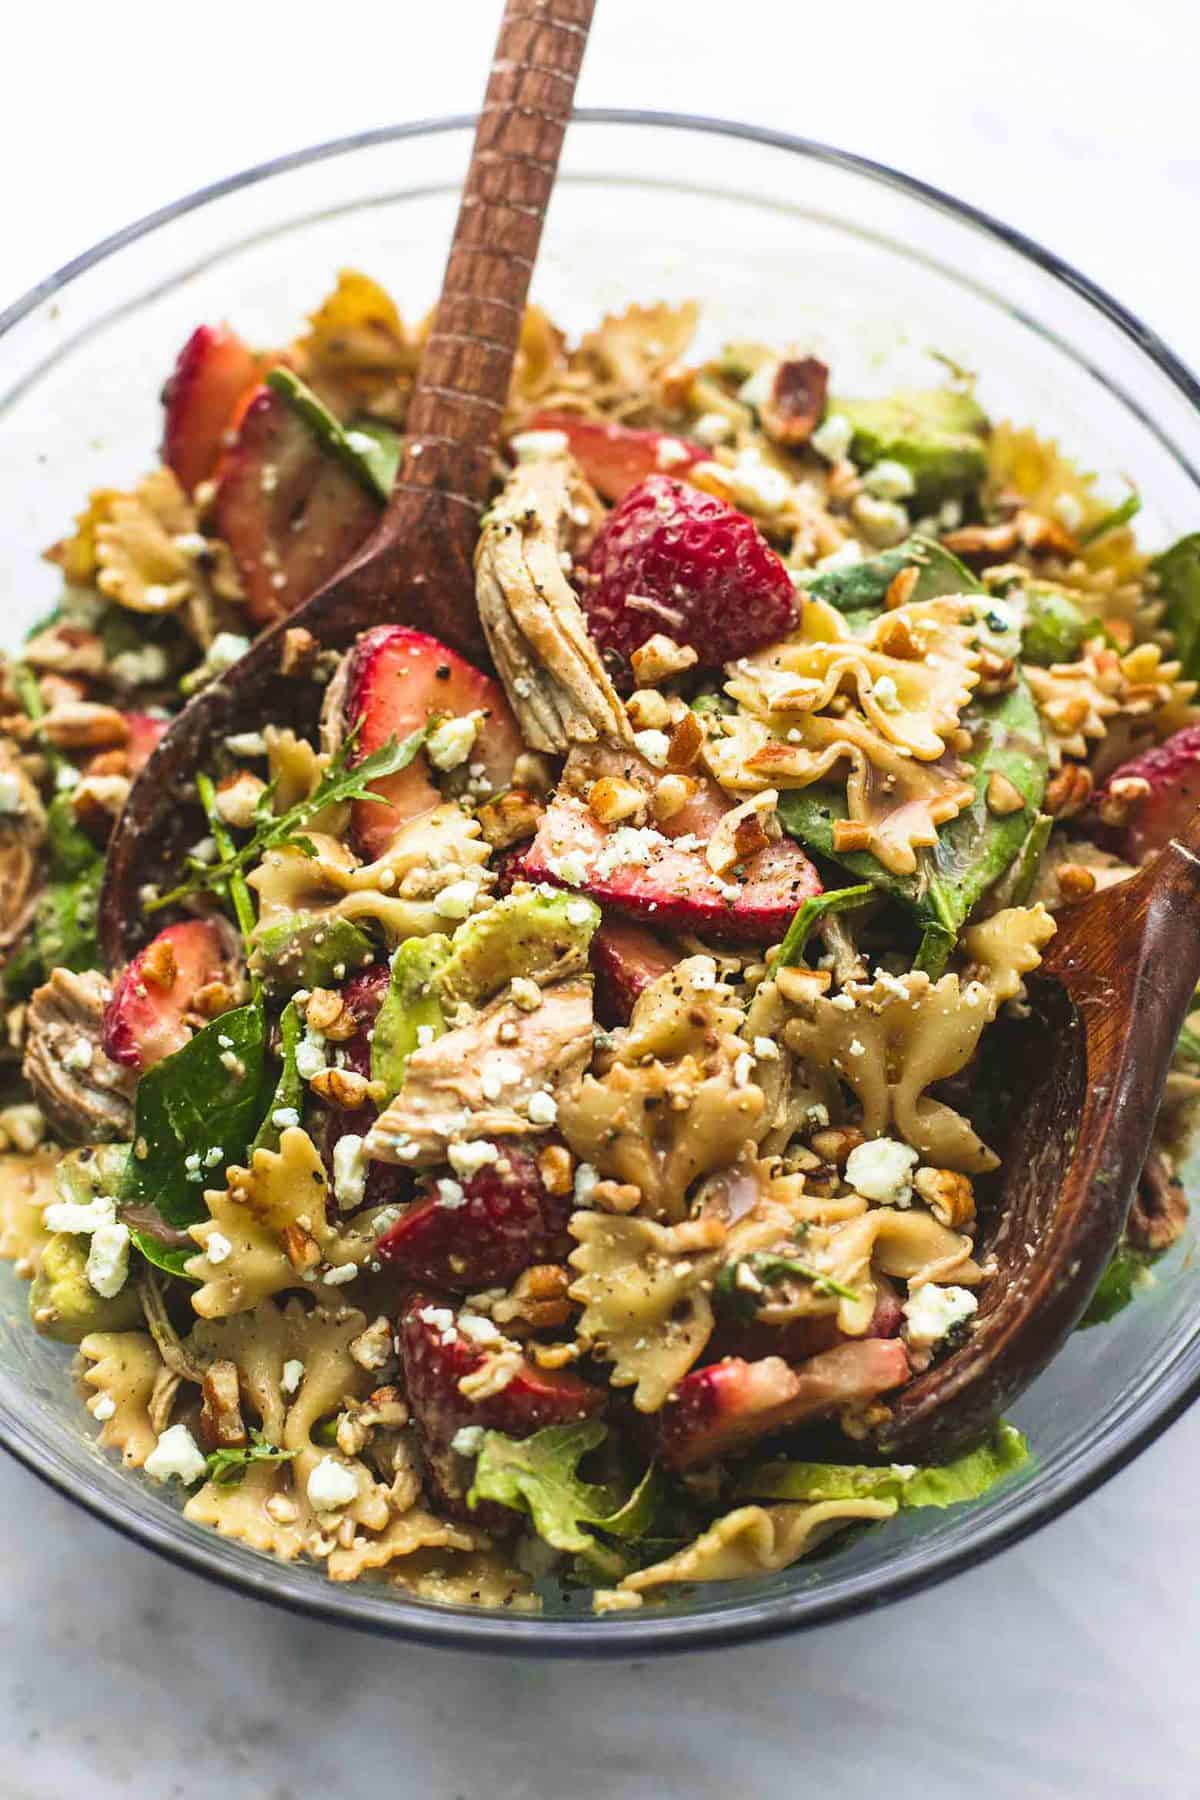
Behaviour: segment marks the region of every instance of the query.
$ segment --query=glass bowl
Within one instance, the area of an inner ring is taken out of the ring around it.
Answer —
[[[933,189],[840,151],[753,128],[675,116],[585,111],[571,125],[533,294],[571,330],[630,300],[702,298],[706,346],[732,336],[807,344],[835,367],[840,387],[863,391],[938,376],[934,353],[979,372],[979,395],[993,417],[1032,422],[1118,488],[1131,478],[1143,493],[1146,542],[1160,544],[1200,523],[1200,390],[1167,349],[1121,307],[1045,250]],[[470,146],[471,120],[454,118],[375,132],[288,157],[202,191],[115,236],[48,279],[0,318],[0,468],[5,496],[0,606],[10,643],[49,605],[56,581],[38,553],[63,533],[93,487],[126,484],[150,467],[159,433],[158,389],[195,323],[226,318],[253,342],[285,341],[345,264],[375,273],[413,318],[435,298]],[[178,1495],[117,1467],[94,1445],[91,1425],[69,1378],[70,1351],[37,1338],[25,1322],[25,1290],[5,1265],[0,1286],[0,1441],[36,1474],[145,1546],[255,1596],[393,1637],[510,1653],[647,1655],[812,1626],[916,1591],[1009,1545],[1093,1489],[1164,1429],[1200,1387],[1200,1278],[1182,1246],[1158,1267],[1155,1285],[1110,1325],[1077,1335],[1014,1411],[1035,1452],[1026,1468],[974,1506],[904,1515],[772,1578],[700,1589],[640,1613],[600,1617],[554,1604],[541,1616],[492,1614],[420,1603],[377,1585],[332,1586],[315,1567],[278,1564],[182,1519]]]

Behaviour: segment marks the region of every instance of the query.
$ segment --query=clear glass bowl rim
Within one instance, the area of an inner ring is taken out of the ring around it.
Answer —
[[[636,1657],[726,1646],[833,1623],[920,1592],[996,1555],[1058,1517],[1119,1472],[1165,1431],[1200,1394],[1200,1341],[1169,1370],[1163,1384],[1129,1413],[1112,1443],[1106,1438],[1078,1456],[1069,1477],[1043,1495],[1014,1496],[1015,1505],[982,1536],[937,1554],[914,1573],[865,1577],[836,1596],[810,1591],[758,1600],[704,1617],[656,1617],[652,1611],[602,1619],[541,1620],[538,1616],[448,1609],[396,1597],[385,1617],[357,1614],[352,1589],[314,1581],[309,1595],[285,1594],[271,1586],[270,1565],[256,1558],[242,1566],[222,1539],[215,1538],[211,1549],[183,1543],[131,1508],[123,1514],[41,1465],[32,1447],[0,1416],[0,1446],[40,1480],[125,1536],[168,1561],[246,1595],[307,1616],[430,1647],[533,1656]],[[1145,323],[1090,278],[1027,235],[935,186],[867,157],[811,139],[733,120],[668,111],[578,107],[572,117],[583,123],[697,132],[770,147],[870,178],[997,240],[1071,290],[1135,344],[1200,414],[1200,380]],[[314,163],[384,144],[474,128],[475,114],[455,114],[381,127],[289,152],[208,184],[120,229],[55,270],[0,313],[0,337],[77,277],[159,227],[230,193]]]

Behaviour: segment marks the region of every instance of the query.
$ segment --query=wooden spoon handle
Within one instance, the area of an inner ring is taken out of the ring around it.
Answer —
[[[528,290],[596,0],[507,0],[442,288],[408,416],[406,453],[396,486],[395,506],[416,490],[440,489],[445,498],[462,502],[472,530],[485,501]]]

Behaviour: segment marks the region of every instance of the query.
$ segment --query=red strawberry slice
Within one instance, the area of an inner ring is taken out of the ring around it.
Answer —
[[[348,980],[341,990],[344,1004],[359,1028],[353,1036],[337,1045],[347,1068],[369,1079],[371,1071],[371,1034],[391,977],[386,962],[366,967]],[[332,1107],[325,1110],[323,1127],[317,1136],[331,1185],[334,1178],[333,1152],[340,1139],[350,1133],[364,1138],[378,1116],[375,1107],[369,1104],[356,1109],[344,1110]],[[371,1161],[368,1165],[362,1204],[369,1207],[406,1202],[412,1198],[412,1172],[396,1166]],[[318,1105],[310,1091],[309,1106]]]
[[[468,759],[471,765],[482,764],[484,776],[496,791],[509,786],[515,762],[525,746],[501,686],[434,637],[400,626],[380,626],[360,636],[348,660],[343,717],[347,727],[360,726],[355,752],[361,759],[394,738],[401,741],[435,715],[465,716],[479,711],[484,715]],[[423,752],[404,770],[373,785],[374,790],[386,796],[387,804],[357,801],[353,818],[354,841],[369,859],[383,853],[400,823],[438,804],[441,797]]]
[[[200,989],[215,981],[232,984],[238,972],[238,952],[233,931],[222,919],[188,920],[165,927],[129,964],[119,978],[103,1018],[103,1050],[112,1061],[144,1071],[183,1046],[193,1034],[186,1018]]]
[[[1127,862],[1139,865],[1185,827],[1200,804],[1200,724],[1185,727],[1154,747],[1115,769],[1094,801],[1091,817],[1099,822],[1099,834],[1106,847]],[[1118,801],[1119,782],[1133,777],[1148,782],[1150,792],[1125,804]],[[1125,812],[1124,823],[1113,826],[1105,824],[1105,813]]]
[[[145,714],[128,712],[123,715],[128,729],[125,750],[128,760],[130,776],[135,776],[142,770],[167,729],[170,720]]]
[[[774,1355],[755,1362],[733,1357],[689,1372],[659,1416],[659,1455],[669,1467],[680,1470],[703,1464],[762,1437],[851,1404],[862,1403],[907,1381],[909,1373],[907,1353],[901,1340],[877,1338],[849,1342],[815,1356],[796,1369]]]
[[[390,974],[387,962],[367,966],[350,978],[342,989],[343,1003],[359,1028],[354,1036],[339,1045],[345,1057],[346,1065],[355,1072],[370,1076],[371,1032],[388,989]]]
[[[520,861],[519,873],[525,880],[580,887],[603,905],[664,931],[691,931],[730,943],[777,943],[802,901],[823,891],[818,873],[796,843],[786,837],[771,843],[741,864],[734,880],[719,879],[709,868],[698,839],[669,840],[651,828],[621,831],[600,826],[581,800],[559,794],[542,817],[536,837]]]
[[[265,386],[254,391],[239,421],[234,442],[223,451],[216,472],[215,526],[232,550],[254,622],[261,625],[285,616],[330,578],[362,543],[378,522],[381,507],[354,477],[322,449],[311,431],[282,396]]]
[[[473,1401],[460,1393],[459,1382],[482,1367],[489,1346],[460,1328],[459,1317],[446,1302],[422,1291],[406,1301],[397,1332],[409,1404],[426,1443],[434,1452],[447,1450],[459,1428],[474,1424],[524,1438],[545,1426],[574,1422],[598,1413],[605,1406],[606,1394],[568,1370],[544,1370],[525,1357],[513,1377],[498,1393]]]
[[[530,1264],[555,1258],[570,1247],[564,1240],[567,1219],[574,1205],[570,1194],[558,1197],[547,1192],[536,1158],[525,1150],[505,1146],[501,1160],[504,1166],[488,1165],[457,1183],[462,1199],[451,1188],[449,1205],[436,1180],[424,1180],[409,1211],[377,1241],[378,1259],[411,1281],[429,1283],[464,1294],[492,1286],[507,1286]]]
[[[787,569],[749,518],[714,495],[658,474],[632,489],[602,525],[589,558],[590,580],[580,596],[593,638],[623,669],[632,652],[656,632],[696,649],[701,668],[714,668],[784,637],[794,627],[799,603]]]
[[[590,948],[590,962],[596,977],[596,1011],[602,1022],[609,1026],[627,1024],[637,999],[656,980],[668,973],[678,959],[678,952],[642,927],[625,920],[611,919],[605,921],[593,936]]]
[[[212,474],[220,457],[224,435],[233,423],[238,404],[259,379],[259,358],[226,326],[200,325],[185,343],[161,395],[165,410],[162,455],[188,493]]]
[[[567,413],[541,412],[523,430],[561,432],[588,482],[606,501],[619,502],[636,484],[657,473],[685,474],[687,469],[710,458],[711,452],[702,444],[655,430],[631,427],[612,421],[588,419]]]
[[[752,1321],[744,1323],[729,1322],[721,1324],[706,1349],[711,1358],[736,1357],[751,1361],[776,1355],[794,1366],[841,1344],[862,1341],[846,1337],[839,1328],[835,1313],[798,1318],[778,1326]],[[877,1297],[874,1314],[864,1336],[869,1339],[898,1336],[903,1319],[900,1297],[885,1276],[876,1275]]]

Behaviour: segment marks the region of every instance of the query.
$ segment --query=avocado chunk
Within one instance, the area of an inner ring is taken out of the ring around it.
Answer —
[[[71,1151],[62,1157],[54,1172],[56,1197],[59,1201],[84,1205],[100,1194],[115,1198],[119,1192],[131,1148],[123,1144],[104,1144]]]
[[[367,934],[350,920],[335,916],[300,914],[287,917],[257,933],[249,964],[271,995],[290,994],[299,989],[338,984],[351,972],[374,960],[375,948]]]
[[[919,573],[908,602],[915,603],[947,595],[978,593],[984,591],[975,576],[954,556],[933,539],[916,534],[898,546],[862,560],[801,577],[803,592],[832,606],[853,620],[864,624],[884,609],[891,582],[906,569],[914,566]]]
[[[902,390],[880,400],[831,400],[827,412],[844,414],[854,428],[849,452],[857,467],[869,468],[882,461],[896,461],[908,469],[915,483],[914,503],[927,506],[968,495],[981,486],[988,465],[983,441],[988,429],[988,418],[972,395],[949,388]]]
[[[371,1079],[384,1083],[389,1101],[402,1086],[407,1062],[426,1032],[439,1037],[447,1028],[438,985],[438,975],[451,953],[450,939],[440,934],[404,940],[392,957],[389,988],[376,1019],[371,1040]]]
[[[590,941],[600,922],[600,907],[584,897],[538,887],[522,894],[510,894],[460,927],[452,940],[452,954],[438,976],[440,989],[450,1000],[478,1003],[520,976],[544,982],[555,980],[586,966]]]
[[[1088,617],[1074,600],[1061,590],[1048,583],[1026,582],[1022,588],[1027,604],[1027,617],[1022,634],[1022,658],[1041,667],[1074,661],[1088,637],[1098,634],[1100,628],[1097,621]]]
[[[93,1290],[86,1277],[88,1242],[87,1238],[58,1232],[49,1238],[29,1294],[30,1316],[36,1332],[58,1342],[77,1344],[91,1332],[132,1330],[142,1323],[142,1311],[136,1287],[130,1282],[114,1297],[106,1300]]]
[[[1200,671],[1200,533],[1192,533],[1183,537],[1155,558],[1150,565],[1159,582],[1159,593],[1164,603],[1166,624],[1175,635],[1176,653],[1183,664],[1182,673],[1185,679],[1196,679]]]

